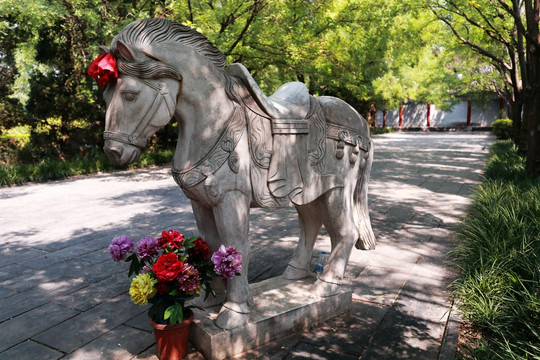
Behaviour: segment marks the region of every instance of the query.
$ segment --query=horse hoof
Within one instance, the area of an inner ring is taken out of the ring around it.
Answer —
[[[297,280],[305,278],[309,275],[307,270],[306,269],[302,269],[296,268],[292,266],[289,264],[286,269],[282,275],[283,278],[289,280]]]
[[[249,320],[250,316],[249,312],[239,312],[238,309],[234,310],[227,307],[227,304],[225,304],[220,311],[215,321],[215,325],[222,329],[227,330],[243,326],[247,324]]]

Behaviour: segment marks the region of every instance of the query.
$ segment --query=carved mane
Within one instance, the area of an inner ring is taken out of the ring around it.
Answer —
[[[149,18],[134,22],[126,26],[111,42],[111,52],[116,53],[117,47],[117,43],[119,40],[143,50],[150,44],[168,43],[179,43],[190,47],[216,65],[220,70],[224,69],[226,62],[226,56],[218,49],[203,35],[192,28],[167,19],[159,18]]]

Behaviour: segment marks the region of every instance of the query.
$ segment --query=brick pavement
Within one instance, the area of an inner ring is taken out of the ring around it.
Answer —
[[[110,261],[106,248],[114,236],[128,234],[136,239],[171,228],[195,233],[195,225],[188,201],[173,181],[167,167],[97,175],[47,183],[0,189],[0,242],[0,359],[156,359],[154,341],[143,307],[132,304],[127,293],[129,282],[126,265]],[[236,357],[240,359],[454,359],[459,321],[448,298],[447,287],[454,275],[447,265],[448,253],[454,242],[454,230],[469,203],[468,196],[479,178],[492,137],[483,133],[395,133],[375,137],[375,159],[370,186],[370,209],[373,227],[378,240],[378,249],[369,252],[353,251],[347,272],[353,287],[352,311],[308,332],[288,334],[282,339]],[[281,274],[292,255],[298,231],[294,209],[273,212],[255,208],[251,217],[252,252],[250,266],[250,281],[255,282]],[[316,252],[331,249],[323,228],[316,245]],[[203,359],[197,351],[192,350],[188,359]]]

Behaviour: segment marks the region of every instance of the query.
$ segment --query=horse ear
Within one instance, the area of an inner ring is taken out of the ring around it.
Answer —
[[[139,60],[144,56],[141,51],[129,45],[125,44],[121,41],[119,40],[117,43],[117,52],[119,53],[120,57],[128,61],[136,61],[138,58]]]
[[[99,45],[100,54],[109,53],[110,53],[110,49],[106,46],[102,45],[100,47]]]

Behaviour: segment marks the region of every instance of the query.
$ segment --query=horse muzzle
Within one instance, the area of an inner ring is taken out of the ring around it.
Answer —
[[[141,149],[133,145],[127,144],[112,140],[106,140],[104,146],[104,151],[109,159],[113,164],[117,166],[121,166],[129,164],[134,162],[138,160],[141,154]]]

